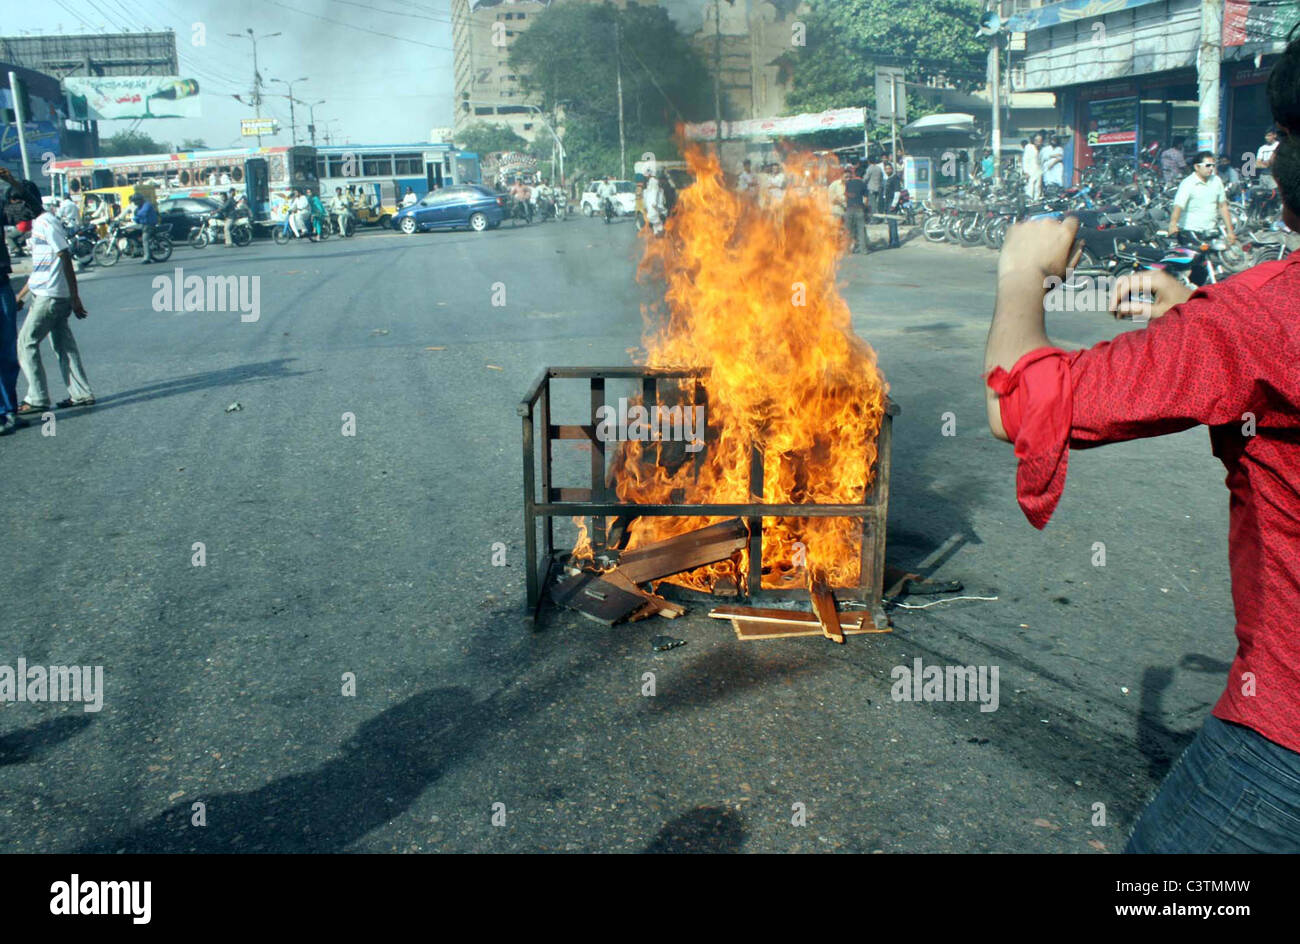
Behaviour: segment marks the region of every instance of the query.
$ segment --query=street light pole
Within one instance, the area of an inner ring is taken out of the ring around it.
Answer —
[[[291,138],[292,144],[296,146],[297,142],[296,135],[296,120],[294,108],[295,100],[293,96],[293,85],[299,82],[306,81],[308,77],[301,77],[292,81],[288,81],[272,77],[271,81],[285,84],[288,88],[288,93],[287,97],[290,105],[291,119]]]
[[[257,38],[252,28],[247,28],[245,33],[232,33],[227,35],[236,38],[248,38],[252,43],[254,71],[254,78],[252,94],[256,117],[260,119],[261,89],[261,77],[258,69],[257,54]],[[260,38],[265,39],[280,36],[280,32],[265,34]],[[259,149],[262,145],[261,136],[260,132],[257,136]]]
[[[309,109],[309,124],[308,128],[312,146],[316,146],[316,126],[314,118],[314,107],[318,104],[324,104],[326,100],[317,100],[319,101],[308,103],[304,103]]]

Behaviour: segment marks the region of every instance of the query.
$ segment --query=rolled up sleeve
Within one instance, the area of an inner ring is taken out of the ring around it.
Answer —
[[[1269,408],[1269,390],[1262,378],[1284,366],[1291,342],[1279,336],[1275,319],[1253,319],[1246,290],[1225,283],[1200,291],[1143,330],[1131,331],[1086,350],[1068,353],[1048,346],[1027,353],[1008,371],[997,367],[986,379],[998,397],[1003,426],[1018,458],[1017,499],[1029,522],[1040,529],[1045,526],[1063,495],[1070,447],[1081,448],[1180,431],[1199,424],[1212,426],[1242,421],[1248,411],[1261,418]]]

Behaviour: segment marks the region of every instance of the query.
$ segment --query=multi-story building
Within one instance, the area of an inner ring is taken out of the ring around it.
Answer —
[[[695,18],[679,20],[677,24],[697,50],[711,75],[719,72],[724,118],[768,118],[782,113],[786,89],[776,60],[792,46],[798,16],[808,8],[804,0],[731,0],[716,4],[709,0]],[[534,109],[539,103],[525,93],[509,64],[509,50],[515,39],[554,2],[606,2],[602,0],[452,0],[452,19],[455,132],[475,122],[502,123],[529,140],[543,131]],[[638,0],[609,0],[619,7],[635,6]],[[656,0],[639,0],[644,5],[654,5]]]

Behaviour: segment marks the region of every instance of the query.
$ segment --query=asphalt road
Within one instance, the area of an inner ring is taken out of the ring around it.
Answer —
[[[1065,500],[1045,533],[1030,528],[1014,503],[1014,456],[984,429],[980,369],[994,282],[991,252],[922,245],[845,260],[842,277],[857,331],[875,347],[898,404],[888,549],[892,563],[913,568],[946,547],[931,575],[964,581],[967,594],[996,597],[893,612],[895,632],[834,645],[814,639],[741,643],[703,612],[609,629],[551,609],[540,633],[527,630],[523,615],[520,425],[514,407],[543,365],[628,364],[642,332],[633,227],[577,220],[485,234],[365,234],[349,242],[179,251],[166,266],[119,265],[83,280],[89,319],[74,325],[99,402],[0,441],[0,470],[11,498],[0,508],[0,664],[103,665],[103,711],[62,704],[0,703],[0,849],[11,851],[1040,851],[1119,852],[1134,816],[1219,694],[1234,646],[1226,561],[1227,498],[1204,431],[1072,454]],[[892,668],[923,664],[998,666],[1000,706],[891,700]],[[258,321],[231,311],[157,312],[152,278],[184,274],[259,278]],[[1121,331],[1103,315],[1054,316],[1053,337],[1084,345]],[[688,643],[656,654],[648,640],[663,631]],[[506,544],[506,567],[492,566],[494,542]],[[65,396],[46,347],[54,397]],[[655,673],[655,696],[642,695],[644,673]],[[207,826],[191,825],[201,802]]]

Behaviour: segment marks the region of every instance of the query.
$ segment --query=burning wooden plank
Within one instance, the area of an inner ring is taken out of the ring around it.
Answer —
[[[708,615],[713,618],[730,620],[738,638],[742,640],[786,638],[824,635],[821,624],[815,614],[782,609],[738,606],[721,606],[713,609]],[[853,635],[891,632],[889,628],[877,629],[872,621],[860,613],[841,614],[840,623],[841,631],[846,635]]]
[[[642,590],[625,574],[616,569],[603,575],[602,580],[628,592],[637,594],[645,600],[643,608],[631,617],[631,621],[657,614],[666,618],[672,619],[684,614],[686,611],[685,607],[658,596]]]
[[[809,589],[813,608],[824,635],[836,643],[843,644],[845,640],[844,632],[841,627],[840,618],[832,592],[824,583],[814,582]]]
[[[622,554],[616,570],[637,585],[687,571],[726,559],[744,547],[748,538],[747,528],[740,519],[733,519],[653,543]]]
[[[643,594],[627,590],[592,573],[585,573],[555,585],[552,589],[552,597],[557,604],[577,611],[588,618],[608,626],[629,618],[645,607],[647,602]]]

